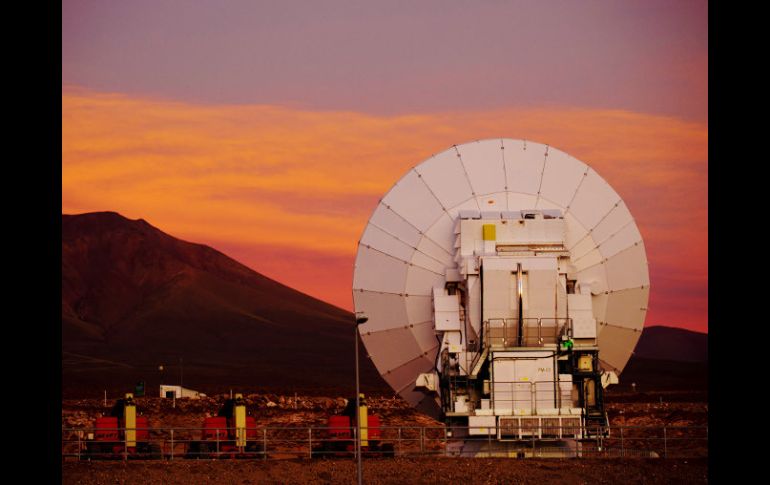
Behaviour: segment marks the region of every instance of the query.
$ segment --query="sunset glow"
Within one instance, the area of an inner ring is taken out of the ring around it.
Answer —
[[[409,168],[453,145],[484,138],[521,138],[551,145],[587,163],[609,182],[628,205],[645,240],[652,288],[646,325],[673,325],[700,331],[708,331],[707,193],[708,129],[706,122],[620,110],[565,106],[471,111],[442,111],[397,115],[377,115],[365,112],[320,110],[262,104],[219,104],[186,102],[67,86],[62,89],[62,212],[68,214],[112,210],[132,219],[141,218],[173,236],[214,247],[259,272],[296,289],[351,311],[351,285],[357,240],[379,199]]]

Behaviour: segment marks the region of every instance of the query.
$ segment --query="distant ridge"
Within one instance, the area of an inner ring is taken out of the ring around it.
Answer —
[[[651,326],[644,329],[634,352],[634,357],[638,358],[688,362],[708,362],[708,334],[678,328],[663,326]]]

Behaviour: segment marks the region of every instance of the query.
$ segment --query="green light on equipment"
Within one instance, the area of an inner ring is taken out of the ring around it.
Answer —
[[[562,347],[564,350],[568,350],[572,349],[573,345],[573,341],[570,339],[563,342],[562,343]]]

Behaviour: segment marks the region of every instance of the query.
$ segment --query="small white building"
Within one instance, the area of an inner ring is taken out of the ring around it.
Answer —
[[[202,397],[206,397],[206,395],[197,391],[190,389],[184,388],[178,385],[168,385],[160,384],[160,397],[165,398],[187,398],[198,399]]]

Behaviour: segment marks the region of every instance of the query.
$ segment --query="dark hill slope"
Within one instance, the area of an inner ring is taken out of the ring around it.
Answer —
[[[708,362],[708,334],[697,332],[684,329],[664,326],[645,327],[633,355],[638,358],[690,362]]]
[[[240,386],[255,389],[312,389],[354,388],[352,314],[292,289],[258,273],[207,246],[182,241],[160,231],[143,220],[129,220],[114,212],[62,215],[62,291],[63,385],[65,394],[79,394],[103,389],[124,390],[140,378],[155,387],[160,379],[178,384],[183,369],[184,386],[214,392]],[[362,387],[370,389],[388,389],[362,351]],[[158,370],[159,364],[165,365],[165,377]]]

